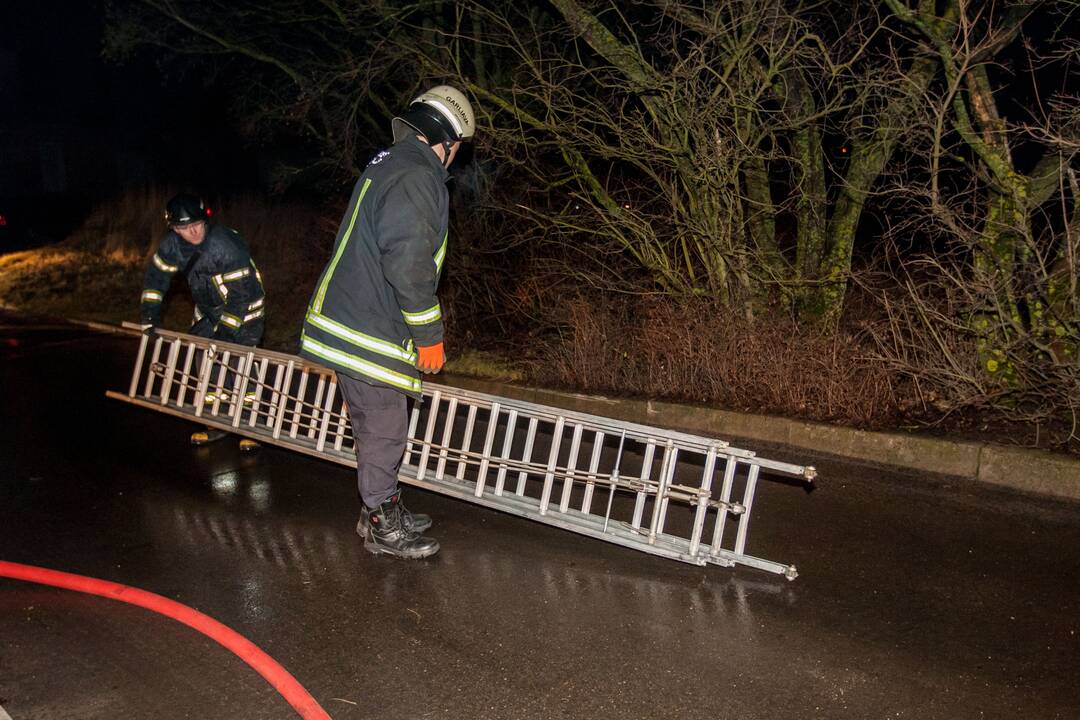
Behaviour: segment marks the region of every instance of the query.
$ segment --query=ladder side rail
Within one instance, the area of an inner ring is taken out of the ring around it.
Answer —
[[[236,353],[241,353],[251,349],[250,346],[227,342],[162,328],[155,328],[154,334],[167,338],[179,337],[186,341],[196,342],[201,348],[216,347],[220,352],[228,349]],[[269,357],[271,361],[285,363],[292,361],[296,363],[298,367],[305,367],[315,372],[323,374],[329,374],[334,372],[323,366],[295,355],[263,348],[258,348],[258,352],[261,357]],[[141,326],[137,324],[124,322],[121,326],[131,329],[141,331]]]
[[[498,497],[489,493],[479,498],[472,497],[471,492],[455,484],[431,480],[418,482],[411,478],[403,477],[402,482],[501,511],[614,544],[666,558],[701,566],[706,564],[706,559],[687,555],[685,541],[674,540],[664,537],[659,538],[655,545],[649,546],[640,534],[631,532],[620,524],[613,524],[605,529],[602,518],[575,514],[561,514],[554,510],[543,516],[537,516],[535,499],[527,496],[521,498],[511,493]]]
[[[588,429],[619,433],[625,428],[629,435],[661,436],[665,440],[670,439],[698,449],[704,454],[712,443],[722,443],[725,448],[730,447],[726,441],[627,421],[623,421],[509,398],[494,396],[483,393],[431,382],[425,384],[425,390],[437,388],[445,394],[453,394],[487,405],[493,402],[499,402],[505,408],[516,407],[521,415],[533,416],[553,422],[560,416],[564,418],[564,422],[580,422]],[[732,448],[732,450],[753,457],[754,452]]]
[[[495,401],[499,401],[504,409],[517,408],[520,415],[533,416],[553,422],[561,415],[568,422],[581,422],[588,430],[601,430],[610,434],[619,434],[625,429],[628,434],[674,441],[687,449],[706,454],[711,446],[718,445],[728,454],[748,460],[758,460],[763,468],[779,474],[810,479],[816,474],[812,467],[758,458],[755,452],[731,446],[727,441],[668,429],[551,407],[509,398],[501,398],[483,393],[432,383],[425,383],[425,391],[430,390],[429,386],[438,388],[445,394],[455,394],[463,398],[470,398],[485,404]]]
[[[745,460],[749,463],[757,465],[762,469],[766,470],[774,474],[799,478],[809,483],[813,482],[817,475],[816,467],[810,465],[802,466],[753,456]]]

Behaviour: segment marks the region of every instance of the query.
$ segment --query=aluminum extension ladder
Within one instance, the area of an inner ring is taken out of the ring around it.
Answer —
[[[745,565],[794,579],[796,567],[745,554],[751,514],[760,471],[813,482],[815,468],[768,460],[719,440],[483,394],[427,382],[423,390],[423,403],[412,403],[408,441],[400,476],[401,482],[630,548],[694,564]],[[127,393],[108,391],[107,396],[349,466],[356,467],[348,414],[332,371],[295,356],[162,330],[142,336]],[[130,331],[140,326],[124,323]]]

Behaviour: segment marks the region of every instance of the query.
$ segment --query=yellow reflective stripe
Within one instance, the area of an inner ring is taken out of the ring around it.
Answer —
[[[314,311],[309,308],[307,319],[311,324],[337,337],[357,346],[375,353],[400,360],[412,364],[416,361],[415,353],[391,342],[380,339],[354,330]]]
[[[442,317],[440,304],[438,304],[426,310],[416,313],[402,312],[405,322],[410,325],[421,325],[430,323],[440,319]]]
[[[220,321],[225,324],[231,327],[238,329],[242,323],[241,319],[228,313],[224,313],[221,317]]]
[[[446,252],[448,245],[448,231],[444,234],[444,238],[442,244],[436,252],[433,258],[436,266],[436,270],[437,274],[440,273],[445,257]]]
[[[330,280],[349,240],[355,224],[359,209],[365,195],[371,184],[371,178],[366,179],[358,196],[348,225],[341,239],[334,256],[326,271],[325,276],[310,307],[316,312],[321,312],[326,291]]]
[[[245,323],[263,316],[265,311],[261,309],[254,312],[250,313],[244,316],[243,321]]]
[[[180,269],[176,266],[167,264],[156,252],[153,257],[153,264],[160,270],[167,273],[175,273]]]
[[[250,311],[255,310],[262,307],[264,303],[265,298],[260,298],[260,299],[249,304],[247,309]]]
[[[329,347],[310,338],[305,335],[302,339],[302,349],[314,355],[344,367],[349,368],[369,377],[380,380],[388,384],[408,391],[421,392],[421,384],[418,379],[401,374],[360,358]]]
[[[144,290],[141,296],[141,300],[145,302],[161,302],[163,298],[162,292],[151,290]]]
[[[222,275],[223,280],[227,282],[242,278],[250,275],[250,267],[229,272]]]
[[[194,317],[195,323],[199,321],[205,316],[201,311],[197,305],[194,309]]]
[[[224,282],[223,276],[219,274],[211,277],[219,293],[223,300],[227,299],[228,289]]]

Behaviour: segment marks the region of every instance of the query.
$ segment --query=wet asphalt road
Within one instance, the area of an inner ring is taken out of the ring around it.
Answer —
[[[916,477],[779,451],[779,459],[817,464],[822,476],[815,492],[768,481],[758,493],[748,552],[799,566],[796,582],[748,569],[700,568],[663,560],[417,490],[408,491],[410,506],[433,515],[443,552],[430,561],[404,562],[366,554],[353,530],[358,508],[351,470],[272,447],[244,456],[230,439],[201,450],[187,446],[192,424],[104,398],[105,389],[125,389],[134,341],[4,316],[0,318],[0,558],[108,579],[149,590],[199,609],[251,639],[292,672],[334,718],[1080,718],[1080,507],[941,478]],[[78,718],[290,718],[292,710],[252,669],[193,630],[134,606],[0,578],[0,705],[14,720]]]

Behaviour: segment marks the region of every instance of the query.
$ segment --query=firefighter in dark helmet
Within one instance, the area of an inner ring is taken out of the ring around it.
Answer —
[[[437,86],[417,97],[402,115],[392,120],[394,144],[374,156],[358,181],[341,222],[333,253],[311,297],[303,331],[301,354],[335,370],[347,404],[356,448],[358,486],[363,505],[357,529],[369,551],[407,558],[423,558],[438,552],[439,542],[422,534],[432,525],[429,516],[409,512],[402,503],[397,479],[407,438],[407,397],[419,401],[421,390],[420,373],[438,373],[444,363],[442,308],[436,293],[448,246],[448,169],[463,143],[474,137],[475,121],[469,100],[454,87]]]
[[[167,202],[165,217],[169,230],[160,243],[147,268],[141,299],[141,317],[144,325],[154,327],[161,325],[163,303],[176,273],[185,273],[195,306],[190,334],[245,345],[256,345],[261,341],[264,329],[265,299],[261,278],[244,240],[236,230],[211,223],[205,203],[194,194],[178,194]],[[222,437],[226,434],[218,429],[193,433],[193,444],[203,444]],[[246,441],[247,449],[257,446],[251,441]]]

